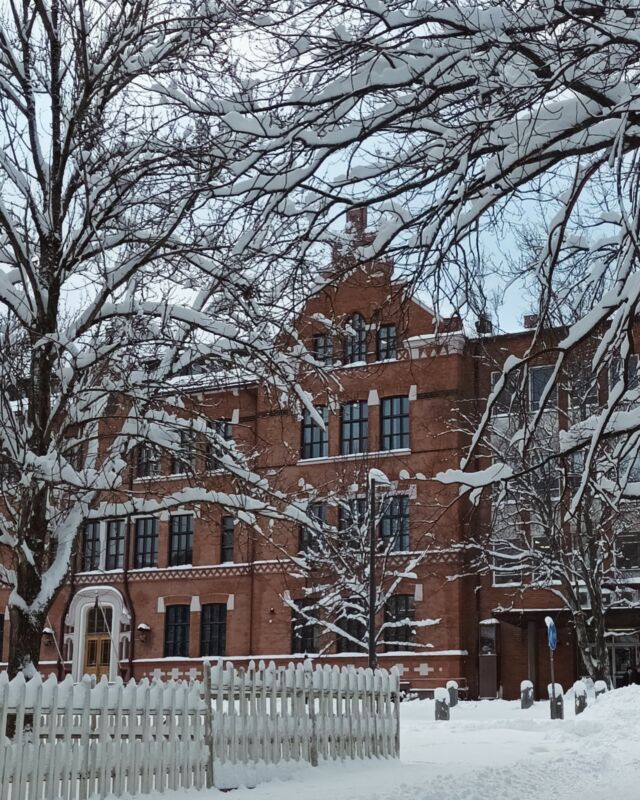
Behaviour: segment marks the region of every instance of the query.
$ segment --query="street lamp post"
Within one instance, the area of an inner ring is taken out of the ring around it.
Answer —
[[[378,665],[376,646],[376,597],[377,593],[376,574],[376,546],[377,542],[376,531],[376,489],[378,485],[385,486],[391,486],[390,481],[384,473],[377,469],[369,469],[369,559],[369,603],[368,626],[368,666],[374,671]]]

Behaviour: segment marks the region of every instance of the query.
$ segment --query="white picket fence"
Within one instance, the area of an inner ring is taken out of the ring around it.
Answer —
[[[0,800],[83,800],[187,788],[202,788],[214,785],[229,788],[242,779],[244,765],[270,765],[300,760],[315,765],[321,760],[399,756],[399,678],[395,672],[302,664],[279,668],[250,663],[247,670],[228,664],[205,668],[205,680],[201,683],[147,681],[110,684],[104,679],[96,685],[87,677],[75,685],[69,677],[59,684],[53,676],[43,682],[37,677],[26,683],[20,676],[9,682],[6,673],[0,673],[0,733],[5,734],[8,720],[15,725],[12,739],[0,734]]]

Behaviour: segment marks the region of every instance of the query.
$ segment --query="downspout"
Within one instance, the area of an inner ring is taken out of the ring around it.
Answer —
[[[61,646],[60,648],[64,658],[65,639],[64,641],[65,625],[65,621],[67,617],[72,600],[75,594],[75,575],[76,571],[75,566],[78,557],[76,553],[74,560],[74,568],[71,569],[70,578],[70,591],[64,606],[60,621],[58,642]],[[57,668],[58,681],[62,681],[65,677],[64,670],[64,661],[59,658]]]
[[[131,598],[129,587],[129,579],[130,559],[132,543],[131,530],[131,515],[127,514],[126,535],[124,559],[123,572],[123,590],[131,621],[130,628],[131,633],[128,651],[128,679],[133,678],[133,664],[135,652],[136,630],[136,621],[135,610]],[[131,498],[133,491],[133,467],[130,467],[129,488],[129,495]]]
[[[480,642],[480,630],[479,626],[480,618],[480,604],[481,582],[481,576],[476,573],[475,580],[474,596],[475,600],[475,657],[474,661],[475,683],[475,695],[479,699],[479,664]],[[473,385],[474,399],[477,405],[479,394],[479,344],[476,342],[473,349]],[[479,458],[476,451],[474,458],[474,469],[478,472],[479,466]]]

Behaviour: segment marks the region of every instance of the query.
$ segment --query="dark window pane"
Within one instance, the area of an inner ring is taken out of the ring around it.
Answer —
[[[206,604],[202,606],[201,617],[201,636],[200,640],[201,656],[224,656],[226,644],[226,617],[227,609],[225,604],[216,604]]]
[[[336,639],[336,650],[338,653],[359,652],[366,649],[366,626],[365,613],[361,603],[356,600],[345,600],[344,610],[341,616],[337,619],[336,624],[346,635],[338,635]]]
[[[171,517],[169,552],[169,565],[175,565],[192,564],[193,517],[189,514],[183,515],[175,515]]]
[[[381,450],[387,450],[404,449],[409,447],[409,399],[405,396],[383,398],[381,408]]]
[[[234,561],[234,527],[235,521],[232,516],[223,516],[221,524],[221,562],[230,562]]]
[[[172,459],[172,474],[180,474],[192,471],[194,464],[195,438],[192,430],[181,430],[179,433],[180,443],[178,451],[173,454]]]
[[[517,413],[519,409],[517,401],[518,379],[518,374],[515,372],[510,372],[506,377],[504,385],[498,396],[492,406],[492,413],[498,415],[513,413]],[[491,384],[492,392],[503,373],[497,371],[491,373]]]
[[[157,527],[157,519],[153,517],[137,518],[135,524],[135,568],[140,568],[157,567],[157,562],[158,534]]]
[[[305,553],[312,549],[315,534],[314,531],[307,526],[301,525],[299,531],[299,552]],[[319,502],[309,503],[307,510],[307,516],[314,518],[320,526],[324,525],[326,518],[326,507],[324,503]]]
[[[318,362],[325,365],[331,365],[333,362],[333,341],[330,335],[324,334],[318,334],[313,336],[313,355]]]
[[[107,522],[106,537],[106,551],[105,570],[122,569],[124,561],[125,529],[123,520],[111,520]]]
[[[109,606],[94,606],[89,611],[87,617],[87,632],[90,634],[109,634],[112,629],[112,608]]]
[[[367,451],[368,447],[368,405],[366,401],[355,401],[343,405],[341,419],[341,454],[345,455],[362,453]]]
[[[316,409],[324,421],[324,429],[317,424],[313,419],[309,411],[305,409],[302,426],[302,443],[301,454],[302,458],[309,458],[326,457],[328,454],[328,410],[326,406],[320,406]]]
[[[378,331],[377,344],[377,360],[381,361],[386,360],[395,359],[397,355],[397,339],[396,326],[392,324],[381,325]]]
[[[165,614],[165,634],[164,657],[174,657],[178,656],[185,657],[189,656],[189,633],[190,607],[187,605],[176,605],[172,606],[167,606]]]
[[[87,571],[98,570],[100,567],[100,523],[96,522],[90,522],[85,525],[83,540],[82,559],[82,570]]]
[[[414,599],[412,595],[394,595],[388,599],[385,605],[385,613],[384,642],[386,651],[404,650],[411,649],[415,639],[415,627],[410,624],[415,618],[415,612]]]
[[[384,501],[383,512],[380,522],[380,536],[386,547],[393,551],[405,551],[409,549],[409,498],[405,495],[399,495],[388,498]]]
[[[233,439],[231,422],[227,420],[215,420],[208,422],[209,435],[207,439],[206,448],[205,468],[208,470],[218,469],[221,465],[221,460],[226,451],[224,442],[228,442]]]
[[[320,629],[319,625],[309,622],[301,611],[292,609],[292,653],[317,653],[320,648]],[[299,600],[296,605],[301,609],[310,609],[311,616],[315,616],[317,612],[315,610],[316,601],[312,600]]]
[[[367,357],[367,333],[365,319],[359,314],[354,314],[349,321],[348,325],[348,329],[345,333],[344,344],[344,363],[347,364],[357,362],[366,361]]]
[[[137,471],[137,477],[150,477],[159,475],[160,471],[160,462],[159,455],[156,449],[150,445],[142,445],[138,448]]]
[[[536,367],[531,369],[529,375],[529,389],[530,411],[537,411],[540,407],[542,396],[546,386],[553,374],[554,370],[553,366]],[[546,403],[546,407],[555,405],[555,386],[549,396]]]

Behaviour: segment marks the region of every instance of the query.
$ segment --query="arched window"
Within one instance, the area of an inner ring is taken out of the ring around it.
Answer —
[[[365,320],[360,314],[356,313],[350,318],[345,332],[344,345],[344,363],[346,364],[363,361],[367,360],[367,333]]]

